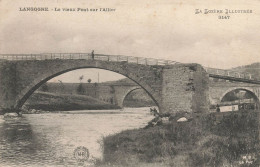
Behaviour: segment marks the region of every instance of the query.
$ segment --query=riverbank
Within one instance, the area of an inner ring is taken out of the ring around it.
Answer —
[[[129,130],[104,138],[104,156],[103,161],[98,164],[98,166],[168,166],[174,167],[213,166],[232,166],[259,166],[260,162],[259,151],[259,126],[258,122],[259,116],[259,112],[231,112],[228,114],[216,113],[212,113],[200,118],[195,118],[191,121],[185,122],[173,122],[159,126],[133,130]]]
[[[79,95],[59,94],[46,92],[42,92],[38,91],[31,95],[31,96],[25,103],[23,108],[27,110],[32,110],[32,109],[36,110],[49,111],[61,111],[80,110],[92,110],[113,109],[119,109],[119,107],[99,100],[85,95]]]

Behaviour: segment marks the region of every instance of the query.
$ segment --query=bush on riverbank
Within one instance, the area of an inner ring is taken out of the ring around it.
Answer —
[[[111,165],[122,166],[147,166],[156,164],[158,166],[179,166],[183,167],[188,166],[219,166],[228,165],[239,166],[239,164],[246,166],[256,166],[260,160],[256,160],[259,152],[258,133],[258,122],[256,121],[259,117],[248,112],[248,116],[235,116],[236,114],[227,115],[221,120],[211,120],[210,122],[211,115],[188,122],[174,123],[160,126],[152,127],[145,129],[128,130],[115,135],[106,137],[104,140],[104,157],[102,165],[107,166]],[[249,160],[245,160],[245,156]]]
[[[0,111],[0,115],[3,115],[7,113],[14,113],[14,112],[18,114],[19,115],[21,111],[22,110],[18,109],[12,108],[13,109],[5,108],[1,108]]]

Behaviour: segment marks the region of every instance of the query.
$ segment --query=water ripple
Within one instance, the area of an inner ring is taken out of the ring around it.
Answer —
[[[93,158],[102,158],[102,137],[110,134],[117,133],[123,130],[144,127],[153,117],[149,113],[149,108],[139,108],[137,109],[125,109],[122,111],[115,110],[101,111],[72,111],[64,113],[29,114],[17,119],[12,119],[4,120],[0,117],[0,166],[19,166],[23,167],[32,166],[75,166],[79,163],[74,159],[73,154],[74,150],[79,146],[83,146],[89,149],[90,155]]]

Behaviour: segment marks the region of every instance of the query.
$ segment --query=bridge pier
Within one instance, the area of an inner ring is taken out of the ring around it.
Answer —
[[[11,62],[7,61],[2,61],[0,67],[0,103],[1,103],[0,107],[2,108],[6,108],[10,109],[15,108],[15,105],[17,97],[18,92],[17,89],[19,86],[18,84],[17,86],[18,73],[16,69],[16,63]]]
[[[166,112],[174,114],[180,112],[205,113],[209,111],[209,89],[208,85],[209,81],[209,78],[206,72],[200,65],[194,64],[190,64],[185,66],[175,66],[169,69],[165,69],[163,74],[162,95],[162,100],[160,108],[163,112]]]

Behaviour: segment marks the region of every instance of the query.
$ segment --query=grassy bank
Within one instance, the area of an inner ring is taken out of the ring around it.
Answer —
[[[60,111],[79,110],[91,110],[112,109],[119,109],[119,107],[99,100],[85,95],[75,95],[59,94],[43,92],[37,92],[30,96],[30,97],[25,104],[25,107],[29,109],[43,110],[48,111]]]
[[[124,101],[124,106],[127,107],[133,108],[142,107],[147,107],[156,106],[156,104],[152,101],[148,101],[140,99],[141,100],[128,100],[128,99]]]
[[[189,122],[172,122],[172,123],[144,129],[128,130],[115,135],[106,137],[104,140],[104,160],[98,165],[103,166],[160,166],[183,167],[191,167],[195,166],[202,167],[222,166],[226,165],[231,166],[259,166],[259,155],[258,157],[259,149],[258,139],[259,135],[258,122],[259,116],[255,113],[247,113],[237,114],[232,113],[222,116],[219,120],[219,115],[211,114],[204,117],[196,118]],[[245,158],[250,159],[246,162]]]

